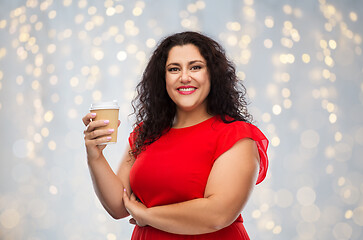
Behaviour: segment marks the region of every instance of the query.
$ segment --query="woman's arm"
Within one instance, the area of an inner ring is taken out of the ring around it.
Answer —
[[[167,232],[178,234],[199,234],[213,232],[230,225],[238,216],[245,205],[250,195],[255,184],[259,167],[259,156],[256,144],[253,140],[245,138],[239,141],[230,149],[221,155],[215,162],[211,171],[206,187],[204,198],[201,198],[175,204],[147,208],[140,203],[136,201],[134,196],[129,197],[125,192],[124,197],[124,201],[127,209],[137,223],[142,226],[148,225]]]
[[[117,219],[125,217],[129,215],[125,208],[123,201],[123,189],[126,188],[130,192],[129,174],[131,167],[131,160],[129,154],[130,147],[127,148],[121,162],[120,166],[116,175],[105,158],[102,151],[107,145],[99,145],[97,144],[108,142],[108,137],[111,133],[107,130],[95,130],[96,127],[107,125],[109,123],[102,121],[92,121],[90,120],[96,116],[89,113],[82,119],[87,128],[84,132],[85,136],[85,142],[87,153],[87,161],[95,192],[104,208],[112,217]]]

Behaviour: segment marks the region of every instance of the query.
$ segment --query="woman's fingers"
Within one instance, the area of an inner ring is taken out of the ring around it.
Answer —
[[[105,129],[101,130],[97,130],[90,132],[85,132],[85,136],[84,136],[86,148],[88,146],[106,144],[104,143],[108,143],[111,139],[112,138],[110,134],[113,133],[108,129]]]
[[[96,128],[106,126],[109,124],[109,120],[99,120],[97,121],[92,121],[88,124],[86,129],[85,132],[91,132],[95,130]]]
[[[145,209],[146,211],[146,206],[136,200],[136,196],[132,193],[130,197],[128,195],[126,189],[124,189],[123,199],[125,207],[128,212],[131,216],[130,222],[131,224],[135,224],[141,227],[145,226],[148,224],[143,220],[142,216]]]
[[[124,194],[123,197],[124,195],[124,199],[125,197],[128,201],[129,199],[126,188],[122,189],[124,190]]]
[[[88,146],[105,144],[111,140],[111,136],[110,135],[116,130],[112,129],[97,129],[95,128],[106,126],[109,124],[109,120],[99,120],[97,121],[90,121],[85,131],[84,132],[85,145]],[[87,115],[84,119],[86,118],[87,120]],[[87,121],[88,120],[84,121],[87,122]],[[103,146],[102,149],[104,148]]]
[[[130,218],[132,219],[129,219],[129,223],[135,225],[137,224],[136,220],[134,218]]]
[[[88,140],[86,139],[85,143],[86,147],[88,146],[95,145],[99,145],[104,146],[102,145],[110,141],[111,139],[110,135],[105,137],[97,138],[92,140]],[[102,149],[104,148],[103,146]]]
[[[88,127],[88,125],[91,121],[92,118],[93,120],[96,116],[96,113],[89,113],[83,117],[82,120],[86,127],[87,125]]]
[[[87,131],[87,130],[84,132],[85,136],[85,140],[90,140],[102,137],[111,135],[114,131],[114,129],[97,129],[99,130]]]
[[[104,120],[92,121],[92,119],[94,119],[96,115],[95,113],[88,113],[87,115],[82,118],[83,123],[87,126],[85,132],[84,130],[85,140],[91,140],[105,136],[109,135],[115,131],[115,129],[97,129],[97,128],[106,126],[109,124],[109,120]],[[120,120],[118,120],[118,126],[120,126]]]
[[[137,200],[135,195],[133,192],[130,197],[131,202],[132,201],[136,201]]]
[[[128,214],[132,215],[128,208],[129,208],[129,202],[130,200],[127,194],[127,191],[124,187],[123,200],[126,210],[130,213]]]

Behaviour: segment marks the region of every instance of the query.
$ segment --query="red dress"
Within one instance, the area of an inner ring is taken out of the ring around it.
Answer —
[[[256,184],[260,183],[265,178],[268,165],[267,151],[268,141],[264,135],[258,128],[251,124],[245,122],[237,121],[229,124],[223,123],[220,117],[215,116],[196,125],[189,127],[177,129],[172,128],[165,134],[139,154],[130,172],[130,184],[133,191],[143,204],[149,207],[176,203],[204,197],[204,193],[209,174],[212,168],[214,161],[223,153],[229,149],[239,140],[247,137],[256,141],[258,147],[260,158],[260,164],[259,175]],[[135,226],[131,240],[171,240],[175,239],[216,240],[228,240],[249,239],[246,231],[243,225],[241,214],[234,223],[227,227],[218,231],[212,233],[196,235],[181,235],[168,233],[149,226],[143,227]],[[132,147],[134,137],[132,132],[129,139],[130,144]]]

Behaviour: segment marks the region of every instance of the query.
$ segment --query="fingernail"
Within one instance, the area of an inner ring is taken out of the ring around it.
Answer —
[[[109,120],[104,120],[104,123],[107,124],[109,123]]]
[[[109,136],[108,138],[107,136],[107,140],[111,140],[113,138]]]
[[[96,113],[91,113],[91,116],[94,117],[96,116]]]
[[[114,129],[109,129],[108,131],[112,133],[113,131],[114,133]]]
[[[124,188],[124,192],[126,192],[126,188]]]

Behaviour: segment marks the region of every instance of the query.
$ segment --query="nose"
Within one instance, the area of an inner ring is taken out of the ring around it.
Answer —
[[[181,83],[187,83],[191,81],[191,79],[188,71],[183,71],[182,70],[180,79]]]

